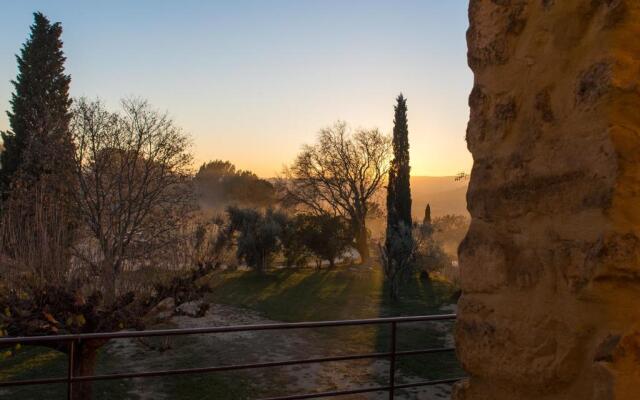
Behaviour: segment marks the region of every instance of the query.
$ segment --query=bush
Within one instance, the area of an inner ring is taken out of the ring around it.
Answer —
[[[271,264],[275,256],[281,247],[281,242],[280,238],[287,220],[286,216],[279,212],[269,209],[263,213],[257,210],[249,208],[240,208],[233,206],[227,209],[229,221],[227,227],[227,236],[236,238],[236,254],[238,259],[245,262],[248,266],[257,270],[263,273]]]
[[[323,259],[329,261],[330,267],[334,267],[336,259],[348,248],[352,241],[349,228],[346,221],[340,217],[323,214],[318,215],[299,215],[297,218],[303,245],[318,259],[318,266]]]
[[[296,266],[306,266],[308,260],[312,253],[305,243],[305,233],[306,225],[304,220],[304,216],[299,215],[292,218],[289,218],[282,230],[281,237],[282,250],[284,258],[285,265],[289,267]]]

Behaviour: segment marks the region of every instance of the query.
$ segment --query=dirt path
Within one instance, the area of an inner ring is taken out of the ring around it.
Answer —
[[[107,349],[107,356],[117,364],[119,360],[127,360],[127,370],[179,368],[198,366],[207,366],[234,363],[249,363],[328,356],[341,353],[327,343],[327,332],[319,333],[310,330],[300,331],[283,331],[244,332],[184,337],[171,342],[172,348],[163,352],[148,349],[137,341],[129,340],[114,341]],[[383,385],[388,377],[388,360],[362,360],[336,363],[311,364],[276,368],[259,369],[244,373],[261,396],[271,396]],[[238,325],[275,322],[264,318],[249,310],[220,305],[213,305],[205,317],[198,319],[179,317],[173,319],[174,326],[184,328],[190,327]],[[167,389],[162,381],[151,384],[144,380],[135,380],[130,391],[133,398],[146,399],[169,399],[171,395],[164,393]],[[449,385],[415,389],[398,394],[396,398],[409,399],[443,399],[449,397]],[[351,399],[385,399],[387,395],[383,393],[340,397]],[[424,379],[403,375],[403,382],[411,382]],[[370,351],[374,351],[372,343]]]

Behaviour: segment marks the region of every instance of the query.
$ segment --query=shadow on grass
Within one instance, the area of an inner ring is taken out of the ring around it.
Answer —
[[[66,377],[67,371],[67,357],[64,353],[44,347],[34,346],[25,346],[13,356],[0,361],[0,381]],[[0,389],[0,399],[30,400],[55,399],[65,399],[67,394],[67,384],[54,384],[12,387]],[[109,382],[95,382],[93,388],[93,400],[106,400],[116,398],[137,400],[137,396],[127,395],[131,382],[124,380]],[[116,366],[105,358],[102,350],[99,356],[97,374],[107,373]]]
[[[453,312],[455,301],[454,297],[456,289],[446,282],[426,280],[416,275],[402,286],[397,301],[392,301],[390,297],[390,288],[387,284],[383,284],[383,292],[380,317],[423,315],[446,314]],[[462,376],[463,372],[454,352],[447,352],[413,356],[402,356],[397,361],[398,371],[396,377],[398,383],[408,383],[407,375],[420,380],[434,380]],[[396,338],[396,350],[411,350],[448,347],[452,346],[452,333],[454,321],[403,323],[397,325]],[[376,350],[381,352],[390,350],[391,330],[390,326],[379,327],[376,338]]]
[[[209,302],[245,308],[256,311],[266,318],[284,322],[365,318],[445,313],[447,306],[452,306],[454,289],[446,283],[422,281],[417,277],[402,288],[398,302],[391,302],[380,268],[357,266],[330,270],[286,269],[260,274],[252,272],[223,272],[215,274],[211,279],[212,292],[209,296]],[[246,399],[254,395],[249,374],[207,374],[136,382],[135,387],[161,387],[167,398],[204,399]],[[359,326],[355,327],[325,328],[317,330],[320,350],[326,349],[326,355],[387,351],[390,339],[388,326]],[[21,379],[62,374],[66,373],[66,356],[50,349],[23,349],[17,356],[0,363],[0,379]],[[398,381],[402,381],[402,375],[431,379],[458,376],[461,372],[453,353],[407,356],[399,360]],[[447,346],[447,333],[452,327],[431,323],[399,324],[398,337],[398,349],[417,349]],[[97,382],[94,399],[138,399],[131,381]],[[63,398],[66,390],[64,385],[24,388],[17,392],[0,392],[0,398],[30,399]],[[190,367],[202,362],[207,353],[189,354],[163,367],[174,368]],[[119,357],[100,357],[98,373],[116,372],[126,361]]]

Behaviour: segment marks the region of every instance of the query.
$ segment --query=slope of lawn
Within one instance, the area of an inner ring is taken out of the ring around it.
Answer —
[[[380,268],[353,266],[330,270],[284,269],[261,274],[254,272],[222,272],[213,276],[210,283],[213,289],[209,297],[210,302],[248,308],[257,311],[269,319],[288,322],[351,319],[452,313],[454,309],[456,289],[447,282],[422,280],[417,277],[403,286],[399,299],[394,302],[390,301]],[[387,326],[359,326],[355,327],[320,329],[326,333],[328,353],[386,351],[389,343],[389,331]],[[462,375],[457,361],[452,353],[442,353],[400,359],[398,364],[401,370],[424,378],[435,379]],[[400,324],[398,330],[398,350],[444,347],[451,345],[441,324],[437,328],[428,323]],[[453,323],[445,323],[444,329],[450,332]]]

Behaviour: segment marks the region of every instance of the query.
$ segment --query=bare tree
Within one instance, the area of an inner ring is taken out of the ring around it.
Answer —
[[[28,188],[15,189],[9,199],[3,203],[2,212],[0,216],[0,281],[5,281],[12,290],[27,286],[42,288],[47,285],[66,285],[81,271],[77,270],[72,271],[69,267],[71,256],[70,246],[74,238],[74,222],[64,198],[51,191],[52,185],[48,185],[49,176],[41,177],[40,181],[31,183]]]
[[[285,170],[285,179],[280,187],[284,192],[283,200],[316,214],[327,213],[345,218],[350,224],[357,248],[364,262],[369,259],[368,232],[366,226],[366,220],[374,206],[374,198],[383,185],[388,171],[391,152],[390,138],[380,133],[377,129],[369,130],[358,130],[351,133],[346,123],[338,122],[331,126],[320,131],[316,144],[305,146],[292,165]]]
[[[108,113],[100,103],[80,100],[74,110],[72,123],[76,152],[72,207],[68,207],[66,197],[53,197],[44,178],[29,187],[30,203],[13,201],[4,206],[0,232],[0,287],[7,285],[7,290],[0,290],[0,335],[19,336],[101,332],[125,329],[142,329],[147,325],[180,312],[179,305],[200,300],[208,288],[200,279],[216,267],[213,263],[186,269],[195,263],[195,253],[186,239],[192,236],[189,215],[193,203],[188,186],[189,141],[167,116],[152,110],[145,102],[137,100],[124,101],[122,113]],[[102,339],[79,341],[74,354],[74,375],[93,375],[98,350],[107,342]],[[92,383],[88,382],[74,383],[74,400],[91,398]],[[68,348],[52,342],[44,344],[63,352],[68,352]],[[208,307],[203,302],[194,316],[202,316]]]
[[[181,232],[193,205],[188,175],[191,156],[188,151],[190,143],[188,139],[167,115],[153,110],[144,100],[122,100],[122,113],[108,112],[99,101],[90,102],[82,98],[73,109],[72,130],[77,147],[76,158],[78,189],[75,199],[83,222],[87,229],[85,240],[75,247],[77,256],[87,263],[100,279],[107,300],[114,300],[117,295],[118,277],[125,267],[137,268],[158,254],[167,253],[179,241],[175,234]]]

